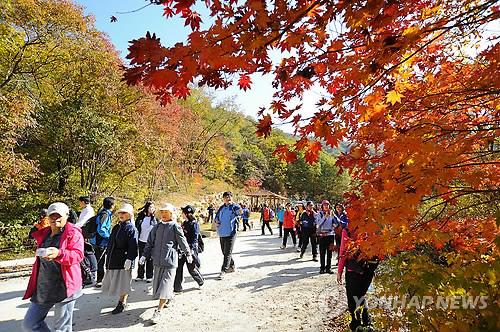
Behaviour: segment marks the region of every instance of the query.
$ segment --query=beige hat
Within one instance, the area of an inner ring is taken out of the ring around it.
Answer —
[[[134,214],[134,209],[132,205],[127,203],[124,203],[121,207],[121,208],[117,210],[117,213],[121,213],[119,212],[125,213],[129,213],[132,217]]]
[[[159,210],[160,211],[171,211],[169,212],[174,213],[176,212],[176,208],[171,204],[169,203],[167,203],[163,205]]]
[[[69,216],[69,208],[65,203],[59,202],[55,202],[57,203],[52,203],[48,208],[48,213],[46,214],[50,216],[52,214],[57,213],[62,216]]]

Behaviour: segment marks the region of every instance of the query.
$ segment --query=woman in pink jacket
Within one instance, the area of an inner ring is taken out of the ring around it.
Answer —
[[[59,202],[49,205],[48,212],[50,226],[39,230],[32,234],[37,243],[36,259],[24,298],[32,300],[23,322],[23,328],[28,331],[51,331],[44,320],[50,309],[55,306],[54,329],[58,331],[72,331],[72,319],[75,300],[81,295],[82,281],[80,263],[83,259],[84,254],[83,250],[84,242],[81,230],[72,224],[67,222],[70,210],[66,204]]]

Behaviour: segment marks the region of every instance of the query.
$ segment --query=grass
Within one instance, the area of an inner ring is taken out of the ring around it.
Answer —
[[[0,261],[11,260],[27,258],[35,256],[34,255],[34,250],[30,249],[22,249],[19,251],[8,251],[0,252]]]

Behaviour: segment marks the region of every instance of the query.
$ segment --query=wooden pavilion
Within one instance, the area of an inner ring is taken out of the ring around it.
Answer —
[[[268,203],[267,204],[272,207],[276,207],[279,204],[285,204],[289,200],[288,198],[264,189],[261,189],[255,192],[251,193],[244,194],[250,198],[250,205],[251,209],[255,211],[255,210],[259,208],[260,204]]]

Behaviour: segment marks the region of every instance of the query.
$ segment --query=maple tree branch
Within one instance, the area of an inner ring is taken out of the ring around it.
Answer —
[[[149,3],[141,7],[134,10],[127,11],[123,12],[116,12],[116,14],[128,14],[132,13],[137,12],[147,7],[152,5],[154,3],[152,2],[150,3]]]
[[[497,162],[493,161],[491,162],[482,162],[478,163],[460,164],[456,164],[445,166],[445,168],[450,168],[448,169],[467,167],[474,166],[493,165],[500,165],[500,161]]]
[[[282,38],[285,33],[295,24],[298,22],[313,9],[317,6],[321,4],[324,0],[318,0],[314,2],[301,13],[296,17],[286,26],[283,29],[277,36],[268,41],[264,44],[264,48],[266,48],[273,43],[278,40]]]

